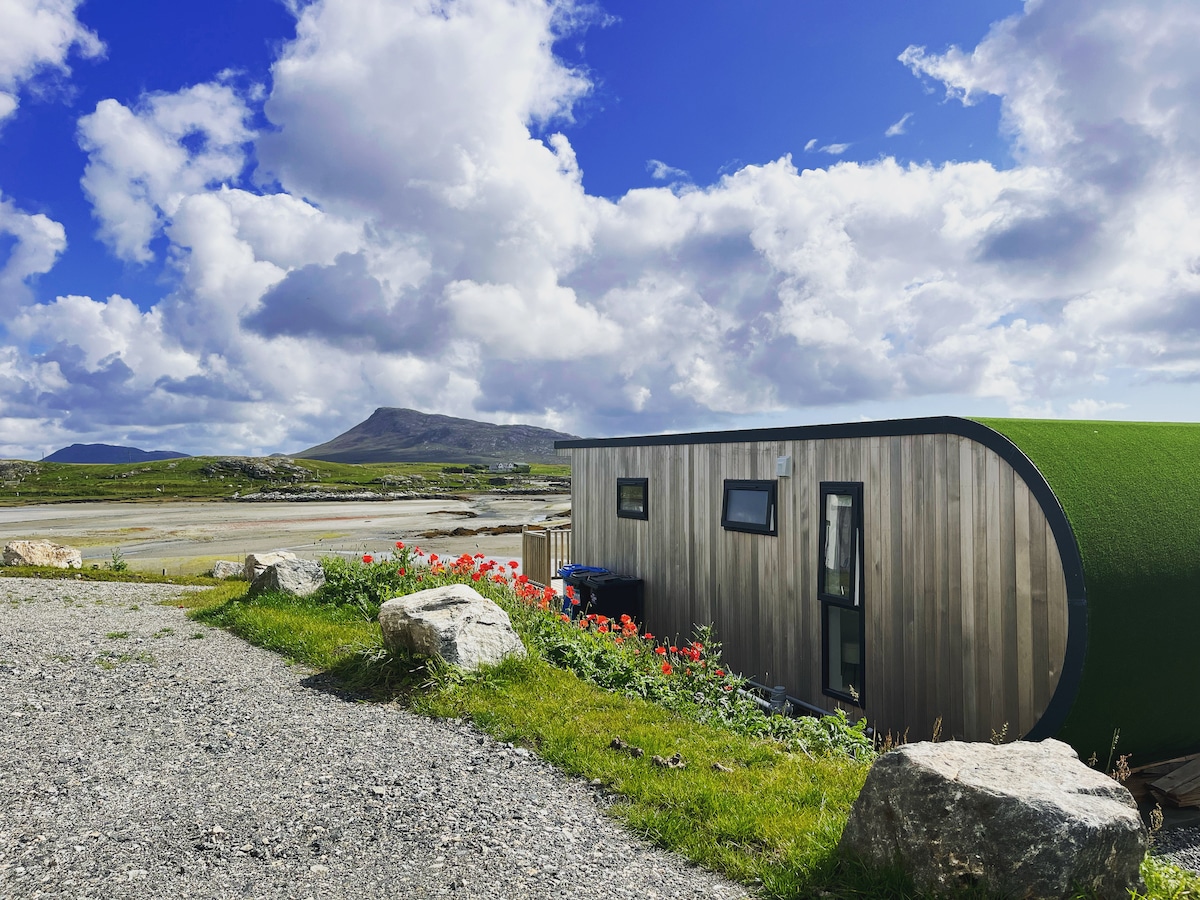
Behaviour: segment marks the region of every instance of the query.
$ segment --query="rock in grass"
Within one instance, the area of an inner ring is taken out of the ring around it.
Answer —
[[[385,646],[392,651],[405,651],[419,656],[440,658],[447,662],[468,670],[497,663],[507,656],[525,657],[526,651],[507,614],[493,602],[466,585],[456,584],[422,591],[388,600],[381,606],[379,618]]]
[[[966,742],[915,743],[881,755],[872,766],[863,789],[854,804],[838,850],[879,868],[898,864],[922,891],[940,895],[979,885],[994,893],[1019,898],[1066,898],[1083,889],[1104,900],[1127,900],[1130,889],[1141,888],[1139,869],[1147,848],[1147,833],[1129,791],[1114,780],[1082,763],[1067,744],[1051,740],[998,745]]]
[[[245,565],[233,561],[219,560],[214,563],[211,571],[212,577],[219,579],[224,579],[244,577],[245,571]]]
[[[320,564],[313,561],[297,559],[282,559],[266,567],[251,583],[251,593],[260,593],[270,591],[280,591],[299,597],[309,596],[319,590],[325,583],[324,571]]]
[[[8,543],[4,548],[3,561],[5,565],[24,566],[42,566],[62,568],[82,568],[82,556],[80,550],[45,540],[26,541],[20,540]]]
[[[289,551],[281,550],[276,550],[267,552],[255,553],[247,555],[244,566],[244,577],[251,583],[271,565],[284,560],[297,560],[297,556]]]

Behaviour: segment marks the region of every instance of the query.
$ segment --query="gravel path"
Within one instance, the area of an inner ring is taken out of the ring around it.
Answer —
[[[604,796],[526,753],[488,739],[467,725],[416,718],[397,707],[347,702],[325,689],[320,678],[223,632],[190,622],[179,608],[155,604],[176,594],[175,588],[2,578],[0,582],[0,897],[187,898],[266,897],[312,898],[435,897],[474,898],[739,898],[746,890],[641,841],[603,815]]]

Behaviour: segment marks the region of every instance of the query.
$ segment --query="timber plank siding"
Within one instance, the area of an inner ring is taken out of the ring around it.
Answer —
[[[1067,588],[1060,550],[1040,501],[1011,463],[972,437],[917,421],[925,431],[907,432],[905,423],[867,423],[856,436],[854,425],[558,443],[571,456],[574,557],[578,561],[644,579],[646,627],[658,636],[688,641],[697,625],[713,624],[730,667],[759,682],[785,685],[789,695],[824,709],[854,705],[822,691],[822,603],[818,596],[822,482],[863,484],[861,613],[865,620],[858,689],[868,721],[880,732],[915,740],[929,738],[939,718],[943,737],[985,741],[1005,728],[1010,739],[1029,733],[1054,697],[1067,649]],[[778,492],[776,536],[726,530],[720,525],[724,480],[775,480]],[[616,516],[617,478],[648,478],[648,520]],[[776,478],[776,458],[791,456],[791,476]]]

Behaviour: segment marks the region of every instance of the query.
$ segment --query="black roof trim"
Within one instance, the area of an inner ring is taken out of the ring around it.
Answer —
[[[1067,643],[1062,673],[1046,708],[1024,739],[1037,740],[1052,736],[1060,730],[1077,696],[1086,653],[1087,635],[1087,604],[1081,557],[1073,531],[1057,497],[1037,466],[1006,436],[974,420],[952,416],[939,416],[834,424],[593,439],[561,440],[553,443],[556,450],[761,442],[904,436],[909,435],[953,434],[968,438],[991,449],[1014,469],[1027,485],[1046,515],[1057,545],[1064,569],[1068,604]]]

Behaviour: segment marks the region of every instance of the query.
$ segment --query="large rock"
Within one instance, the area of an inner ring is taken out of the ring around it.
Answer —
[[[284,550],[275,550],[262,553],[253,553],[246,556],[244,567],[244,577],[251,583],[270,566],[281,561],[299,559],[295,554]]]
[[[245,576],[245,565],[234,561],[223,560],[219,560],[214,563],[211,571],[212,577],[219,579],[240,578]]]
[[[897,864],[911,875],[918,889],[940,895],[979,883],[991,891],[1016,898],[1066,898],[1081,888],[1113,900],[1127,900],[1130,888],[1140,887],[1139,867],[1147,850],[1147,832],[1129,792],[1119,783],[1082,763],[1068,745],[1050,739],[1039,743],[1021,742],[1000,745],[956,742],[910,744],[880,756],[873,765],[847,824],[838,850],[877,867]]]
[[[251,593],[261,593],[267,591],[281,591],[300,597],[311,595],[321,588],[325,583],[324,571],[318,562],[293,558],[280,560],[266,567],[251,583]]]
[[[481,665],[497,663],[509,655],[524,657],[526,650],[513,629],[508,615],[493,602],[466,585],[456,584],[427,590],[386,601],[380,609],[379,618],[385,646],[394,651],[404,650],[420,656],[437,657],[468,670],[475,670]]]
[[[82,555],[80,550],[45,540],[28,541],[18,540],[6,544],[3,554],[4,565],[27,566],[44,566],[62,568],[82,568]]]

